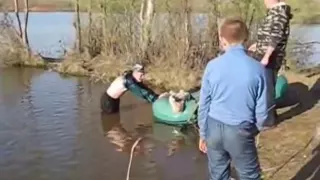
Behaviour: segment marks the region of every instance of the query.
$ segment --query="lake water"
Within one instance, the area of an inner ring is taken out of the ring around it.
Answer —
[[[73,77],[65,78],[54,72],[26,68],[22,68],[0,69],[0,180],[7,180],[91,180],[125,180],[129,159],[129,154],[131,146],[138,136],[146,137],[138,146],[138,154],[134,157],[131,172],[131,180],[185,180],[206,179],[207,170],[205,157],[200,155],[196,148],[195,136],[191,134],[187,135],[182,142],[173,132],[174,128],[169,126],[153,123],[150,104],[141,101],[127,93],[121,100],[121,109],[120,116],[101,116],[99,105],[100,96],[104,89],[104,85],[98,84],[93,85],[86,78],[82,79]],[[171,157],[167,157],[168,153],[178,148],[182,148]]]
[[[49,56],[57,56],[61,55],[62,51],[62,46],[68,48],[72,48],[74,44],[75,40],[75,29],[73,25],[75,14],[70,12],[42,13],[32,12],[34,13],[30,13],[28,30],[30,42],[31,47],[33,51],[42,53]],[[320,25],[312,25],[308,26],[304,26],[300,27],[294,26],[291,34],[293,38],[298,38],[302,41],[320,41]],[[308,58],[309,63],[314,64],[320,64],[320,44],[316,44],[314,48],[314,54]],[[194,22],[199,24],[199,26],[207,21],[204,15],[198,15],[194,18]],[[85,13],[81,15],[83,23],[87,22],[87,17]],[[16,20],[15,15],[11,13],[10,15],[14,21]],[[24,15],[22,12],[19,17],[22,17],[22,22],[24,22],[23,19]]]

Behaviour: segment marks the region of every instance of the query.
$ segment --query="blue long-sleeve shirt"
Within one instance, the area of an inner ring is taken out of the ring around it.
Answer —
[[[265,68],[259,62],[247,55],[243,46],[241,45],[237,45],[228,48],[224,54],[210,61],[207,65],[203,75],[200,93],[198,116],[198,123],[200,130],[200,138],[204,139],[206,138],[208,117],[221,121],[223,123],[231,125],[238,125],[246,120],[255,124],[259,130],[262,128],[264,122],[267,118],[268,114],[267,95],[267,84]]]

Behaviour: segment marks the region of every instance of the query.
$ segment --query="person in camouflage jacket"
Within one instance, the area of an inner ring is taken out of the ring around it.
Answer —
[[[291,7],[287,4],[278,0],[263,0],[267,8],[267,12],[258,30],[256,43],[250,46],[249,50],[255,59],[261,62],[267,69],[269,79],[269,95],[270,116],[270,120],[273,126],[277,115],[275,109],[275,103],[274,96],[275,90],[274,90],[276,82],[278,72],[284,63],[286,54],[286,48],[288,40],[290,33],[290,21],[293,17],[291,13]]]

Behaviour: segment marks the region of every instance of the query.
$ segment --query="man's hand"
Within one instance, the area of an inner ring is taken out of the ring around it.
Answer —
[[[265,57],[267,56],[263,57],[262,61],[261,59],[261,64],[265,66],[267,66],[269,62],[269,57]]]
[[[204,153],[208,152],[207,151],[207,146],[205,140],[201,139],[199,141],[199,150]]]
[[[274,47],[270,46],[269,45],[264,56],[261,61],[261,62],[264,66],[268,65],[270,58],[274,50]]]
[[[256,50],[256,43],[252,44],[248,49],[248,51],[255,52]]]

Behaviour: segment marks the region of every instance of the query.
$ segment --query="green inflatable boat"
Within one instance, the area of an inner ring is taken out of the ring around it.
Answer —
[[[183,112],[177,114],[173,112],[171,106],[169,102],[169,98],[160,98],[153,103],[152,107],[153,111],[153,115],[156,122],[164,123],[170,125],[178,125],[176,126],[194,123],[196,122],[196,116],[195,112],[197,109],[197,100],[193,98],[189,99],[185,104],[185,108]]]
[[[173,113],[172,109],[169,103],[169,99],[167,98],[162,98],[155,101],[152,106],[153,114],[155,121],[161,123],[172,125],[180,126],[195,123],[197,119],[196,116],[196,111],[198,107],[197,102],[198,104],[199,96],[199,91],[197,92],[191,93],[191,99],[190,97],[188,101],[186,101],[185,109],[182,113],[178,113],[178,114]],[[275,95],[276,101],[277,101],[281,100],[284,96],[288,88],[288,83],[287,79],[284,75],[280,75],[277,79],[275,90]]]
[[[289,87],[289,85],[287,79],[284,75],[279,75],[277,79],[275,90],[275,97],[276,101],[278,101],[282,100],[286,93]]]

